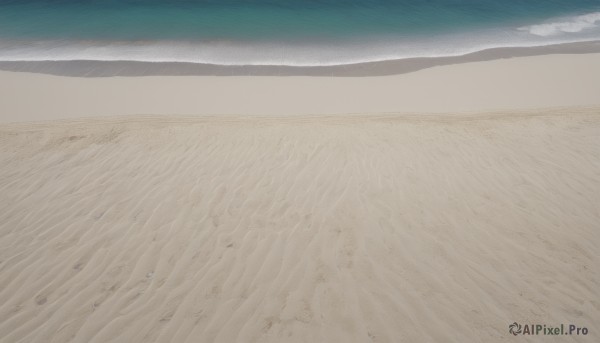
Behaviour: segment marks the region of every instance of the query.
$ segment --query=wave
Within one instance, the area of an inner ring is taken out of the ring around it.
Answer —
[[[568,18],[562,21],[533,25],[519,28],[519,30],[526,31],[534,35],[545,37],[558,35],[564,33],[576,33],[595,28],[599,25],[596,24],[600,22],[600,12],[595,12]]]
[[[36,41],[18,41],[0,40],[0,61],[67,61],[74,60],[107,61],[175,62],[221,65],[314,66],[329,66],[412,58],[458,56],[493,48],[516,47],[531,47],[557,44],[600,40],[600,31],[596,25],[600,20],[600,11],[583,15],[575,16],[566,20],[523,27],[485,29],[474,32],[466,32],[426,37],[382,37],[339,42],[249,42],[227,41],[92,41],[60,41],[56,40]]]

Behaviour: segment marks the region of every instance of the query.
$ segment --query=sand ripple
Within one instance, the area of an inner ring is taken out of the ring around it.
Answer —
[[[580,341],[598,341],[600,269],[600,111],[595,109],[509,115],[447,117],[235,118],[129,118],[32,124],[7,124],[0,127],[0,342],[336,342],[503,341],[509,338],[508,325],[514,321],[551,324],[572,323],[590,328],[590,334]]]

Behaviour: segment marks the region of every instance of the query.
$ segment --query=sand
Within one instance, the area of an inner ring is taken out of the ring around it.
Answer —
[[[399,75],[371,77],[233,77],[164,76],[84,78],[1,71],[0,76],[0,342],[415,342],[600,341],[600,54],[526,56],[522,57],[439,66]],[[512,323],[587,327],[587,336],[512,337],[507,327]]]
[[[388,115],[317,117],[128,117],[7,124],[0,125],[0,342],[444,342],[569,341],[592,342],[600,340],[600,225],[600,107],[501,112],[473,115]],[[558,337],[512,337],[507,326],[513,322],[550,325],[571,324],[589,328],[588,336]]]
[[[449,113],[575,106],[600,106],[600,54],[568,55],[570,54],[521,57],[433,67],[406,74],[374,77],[275,77],[236,76],[228,77],[168,76],[83,78],[0,71],[0,121],[9,122],[120,115],[284,115],[370,113]]]

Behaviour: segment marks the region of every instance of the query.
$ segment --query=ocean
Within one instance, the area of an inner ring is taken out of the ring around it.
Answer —
[[[260,65],[325,66],[420,57],[456,56],[491,48],[540,46],[561,43],[600,40],[600,0],[257,0],[0,0],[0,61],[67,61],[71,60],[112,61],[179,62],[225,65]]]

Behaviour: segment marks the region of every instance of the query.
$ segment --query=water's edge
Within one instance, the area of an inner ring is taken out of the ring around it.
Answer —
[[[436,66],[501,59],[506,58],[556,54],[575,54],[600,53],[600,40],[596,41],[569,43],[532,47],[509,47],[488,49],[460,56],[413,58],[395,60],[328,66],[278,66],[250,65],[244,66],[173,62],[106,61],[83,60],[63,61],[0,61],[0,70],[9,71],[47,74],[60,76],[81,77],[142,76],[320,76],[353,77],[395,75],[412,72]]]

